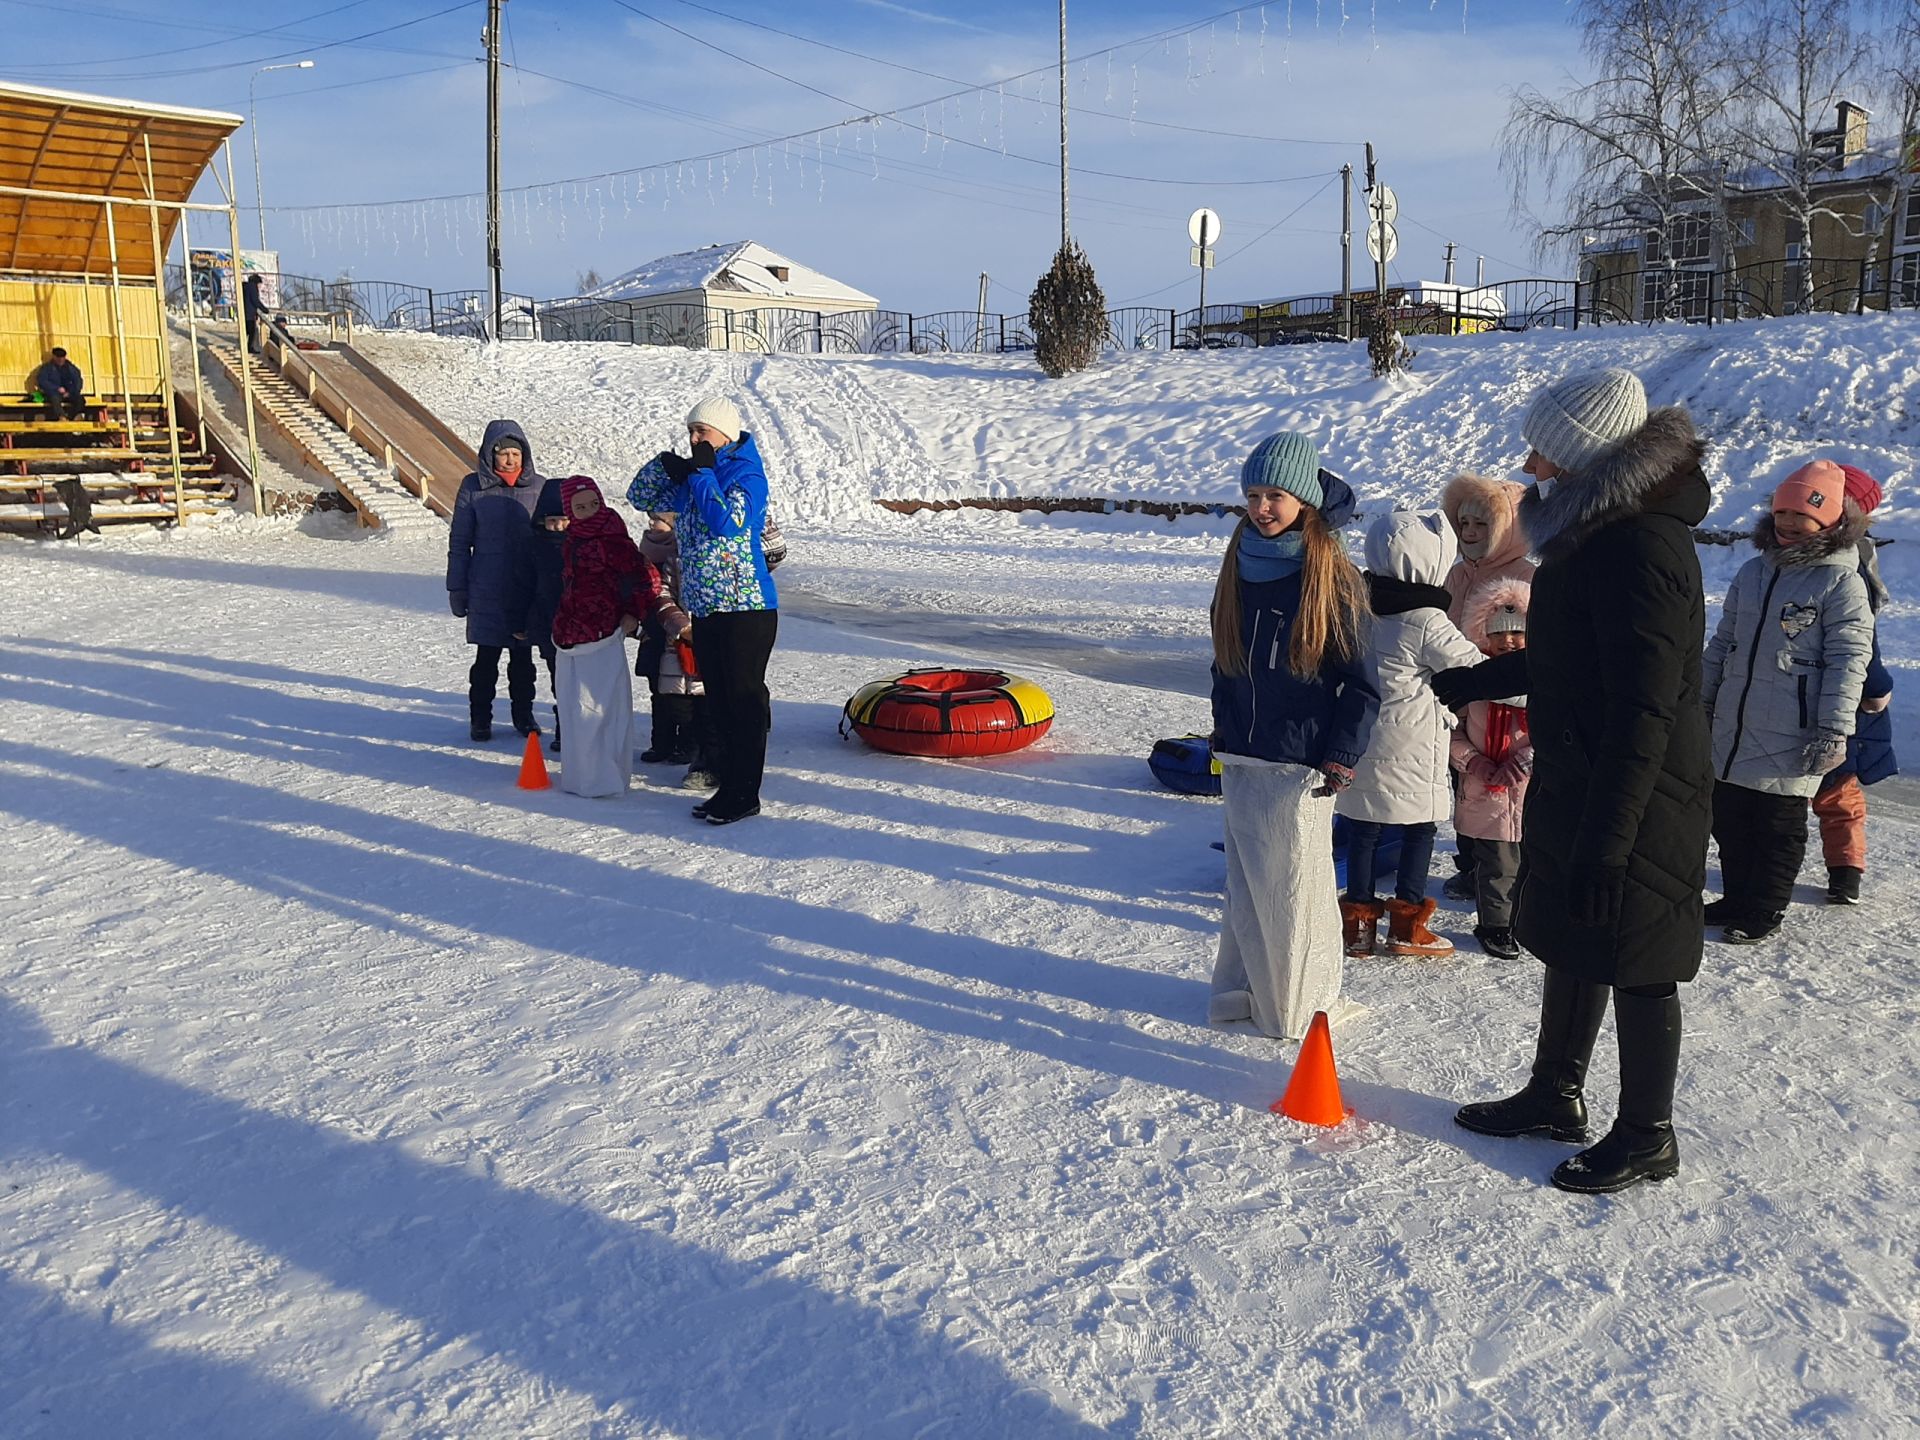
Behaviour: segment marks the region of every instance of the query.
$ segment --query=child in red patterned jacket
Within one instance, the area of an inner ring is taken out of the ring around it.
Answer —
[[[562,552],[562,589],[551,627],[557,651],[556,686],[561,732],[567,737],[559,788],[578,794],[596,796],[625,793],[632,773],[632,695],[624,643],[660,605],[659,578],[635,545],[622,519],[606,507],[594,480],[575,475],[562,483],[561,497],[566,523]]]

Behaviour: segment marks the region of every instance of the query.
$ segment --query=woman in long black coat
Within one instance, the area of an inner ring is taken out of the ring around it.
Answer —
[[[1617,1119],[1605,1138],[1557,1167],[1552,1180],[1563,1189],[1600,1194],[1678,1173],[1672,1104],[1681,1033],[1678,983],[1695,978],[1702,956],[1702,899],[1712,794],[1711,753],[1700,680],[1706,606],[1691,528],[1705,516],[1712,496],[1700,466],[1704,449],[1684,408],[1648,412],[1639,380],[1626,371],[1574,376],[1540,392],[1523,423],[1535,485],[1521,502],[1519,517],[1541,562],[1533,584],[1526,651],[1436,678],[1446,703],[1526,692],[1535,766],[1525,803],[1516,921],[1517,938],[1547,966],[1532,1078],[1516,1096],[1462,1107],[1456,1119],[1469,1129],[1502,1136],[1543,1133],[1576,1143],[1588,1137],[1583,1091],[1588,1061],[1611,996],[1622,1065]]]

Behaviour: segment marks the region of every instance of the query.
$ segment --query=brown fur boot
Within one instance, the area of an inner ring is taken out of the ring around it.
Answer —
[[[1378,923],[1386,912],[1386,906],[1380,901],[1350,901],[1342,899],[1340,903],[1343,926],[1343,940],[1345,955],[1353,957],[1374,955],[1378,946]]]
[[[1444,957],[1454,953],[1455,946],[1448,940],[1433,933],[1427,925],[1435,910],[1437,902],[1431,897],[1417,903],[1405,901],[1396,897],[1385,902],[1391,926],[1386,953],[1403,956]]]

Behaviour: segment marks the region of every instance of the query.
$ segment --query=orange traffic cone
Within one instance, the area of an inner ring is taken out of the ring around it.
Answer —
[[[1343,1104],[1333,1057],[1328,1017],[1323,1011],[1315,1013],[1284,1095],[1270,1107],[1271,1111],[1305,1123],[1328,1127],[1338,1126],[1350,1113]]]
[[[519,788],[530,790],[545,790],[551,788],[551,783],[545,762],[538,731],[529,733],[518,780]]]

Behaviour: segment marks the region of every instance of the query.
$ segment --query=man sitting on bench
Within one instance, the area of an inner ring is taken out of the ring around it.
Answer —
[[[35,372],[35,385],[44,398],[46,418],[57,421],[78,418],[84,413],[84,378],[78,367],[69,360],[65,348],[55,347],[51,350],[51,358]]]

